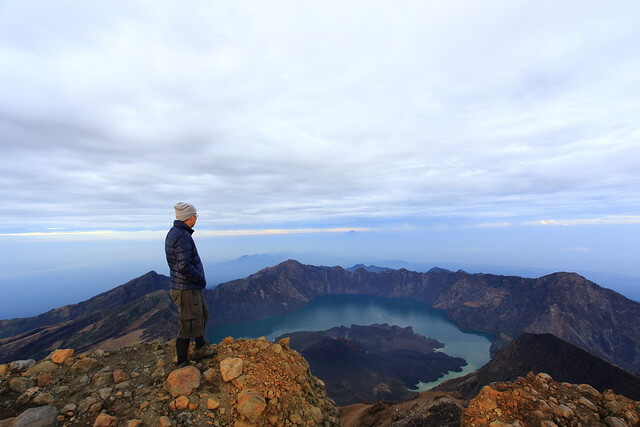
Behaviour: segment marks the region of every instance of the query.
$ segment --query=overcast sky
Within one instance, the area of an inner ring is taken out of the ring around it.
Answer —
[[[200,209],[202,229],[223,229],[410,226],[432,220],[461,222],[469,226],[504,226],[553,222],[640,222],[640,2],[567,1],[367,2],[172,2],[0,1],[0,188],[1,233],[166,228],[176,200],[191,201]]]

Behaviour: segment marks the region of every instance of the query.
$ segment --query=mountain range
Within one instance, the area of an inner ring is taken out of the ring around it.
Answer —
[[[373,273],[363,268],[350,272],[340,267],[327,267],[304,265],[292,259],[271,267],[265,268],[250,276],[222,284],[207,293],[207,301],[213,309],[211,318],[214,324],[231,323],[262,318],[298,310],[318,296],[338,294],[364,294],[392,298],[406,298],[422,301],[435,308],[441,310],[462,329],[488,332],[495,335],[492,353],[523,333],[550,333],[625,369],[640,373],[640,303],[631,300],[611,290],[603,288],[575,273],[559,272],[534,279],[486,274],[470,274],[463,271],[452,272],[442,268],[421,273],[400,269]]]
[[[211,310],[211,325],[253,320],[298,310],[318,296],[338,294],[365,294],[386,297],[415,299],[442,311],[461,328],[488,332],[495,335],[493,353],[523,333],[550,333],[611,363],[635,372],[640,372],[640,304],[608,289],[603,288],[575,273],[555,273],[535,279],[434,269],[424,274],[403,269],[372,272],[360,267],[352,272],[342,268],[306,265],[289,260],[272,267],[265,268],[245,278],[224,283],[204,293]],[[106,344],[115,346],[138,340],[169,338],[175,334],[175,309],[168,296],[169,278],[150,272],[140,277],[82,303],[59,308],[31,318],[0,321],[0,361],[32,356],[39,357],[61,344],[83,350]]]

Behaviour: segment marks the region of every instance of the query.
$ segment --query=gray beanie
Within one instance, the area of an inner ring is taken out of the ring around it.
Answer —
[[[174,207],[177,220],[184,221],[188,220],[192,215],[198,215],[194,206],[188,203],[182,202],[177,202]]]

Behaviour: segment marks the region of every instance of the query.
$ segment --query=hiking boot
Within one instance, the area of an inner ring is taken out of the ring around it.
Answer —
[[[186,360],[179,363],[176,363],[176,368],[184,368],[182,367],[190,366],[190,360]]]
[[[206,344],[201,347],[194,350],[192,354],[192,359],[197,361],[198,360],[214,357],[217,353],[217,350],[216,350],[214,345],[213,345]]]

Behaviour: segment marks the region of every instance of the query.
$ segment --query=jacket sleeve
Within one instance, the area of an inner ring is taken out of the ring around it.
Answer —
[[[184,237],[182,236],[177,239],[176,244],[174,249],[175,253],[175,264],[174,266],[177,272],[178,272],[189,280],[204,287],[206,286],[206,281],[203,276],[193,264],[193,245]]]

